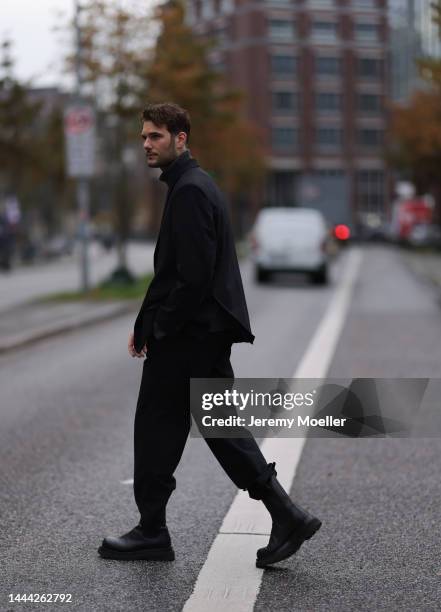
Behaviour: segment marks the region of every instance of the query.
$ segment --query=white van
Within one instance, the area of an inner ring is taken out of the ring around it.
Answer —
[[[325,219],[322,213],[314,209],[295,207],[263,208],[258,214],[251,236],[251,244],[255,269],[255,277],[257,282],[261,283],[269,280],[271,273],[288,271],[308,273],[313,282],[319,284],[326,284],[328,279],[328,245],[329,233]]]

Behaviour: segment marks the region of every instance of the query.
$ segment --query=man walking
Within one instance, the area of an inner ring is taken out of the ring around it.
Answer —
[[[234,342],[253,342],[244,292],[224,196],[210,176],[200,168],[187,147],[190,134],[190,119],[187,111],[172,103],[147,105],[142,117],[142,135],[148,166],[162,169],[161,179],[169,187],[154,256],[154,276],[135,322],[134,332],[129,335],[128,351],[134,357],[145,357],[134,425],[134,495],[140,514],[140,524],[123,536],[105,538],[98,552],[102,557],[114,559],[174,560],[174,553],[166,523],[166,504],[176,485],[174,473],[182,455],[191,425],[189,378],[235,378],[230,362],[231,347]],[[249,496],[264,503],[272,518],[272,529],[268,546],[257,551],[257,566],[262,567],[288,558],[320,528],[321,522],[293,503],[276,478],[275,463],[267,463],[253,437],[239,438],[206,438],[206,442],[225,471],[237,487],[248,491]]]

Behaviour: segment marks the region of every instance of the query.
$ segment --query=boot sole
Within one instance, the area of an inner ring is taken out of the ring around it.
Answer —
[[[313,517],[300,531],[297,529],[289,536],[281,546],[267,556],[256,560],[256,567],[263,568],[274,563],[287,559],[298,551],[303,542],[313,537],[313,535],[320,529],[322,522],[318,519]]]
[[[121,551],[101,546],[97,551],[102,558],[120,560],[143,560],[166,561],[175,561],[175,554],[173,548],[149,549],[142,549],[134,551]]]

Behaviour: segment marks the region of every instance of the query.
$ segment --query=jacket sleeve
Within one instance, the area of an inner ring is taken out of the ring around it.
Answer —
[[[171,204],[171,214],[172,236],[175,252],[175,260],[177,279],[176,283],[166,300],[157,311],[153,328],[154,336],[158,339],[177,333],[192,316],[199,305],[211,289],[215,267],[217,242],[213,206],[201,189],[193,185],[188,185],[181,188]]]

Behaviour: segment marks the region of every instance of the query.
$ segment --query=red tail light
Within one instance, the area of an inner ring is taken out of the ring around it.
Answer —
[[[350,236],[350,231],[349,227],[343,224],[340,224],[335,226],[334,231],[334,236],[339,240],[348,240]]]

